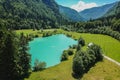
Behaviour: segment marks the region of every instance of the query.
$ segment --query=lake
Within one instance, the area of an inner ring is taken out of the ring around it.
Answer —
[[[62,54],[63,51],[69,48],[70,45],[77,44],[77,43],[78,42],[73,39],[68,37],[63,34],[59,34],[51,36],[47,37],[39,38],[34,38],[34,40],[29,42],[29,46],[30,50],[29,51],[32,56],[30,57],[32,58],[31,65],[34,66],[34,62],[37,58],[38,60],[44,62],[42,61],[46,62],[47,66],[48,67],[53,66],[60,63],[60,58]]]

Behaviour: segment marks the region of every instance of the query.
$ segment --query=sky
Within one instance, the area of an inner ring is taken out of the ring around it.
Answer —
[[[79,12],[85,9],[91,8],[94,7],[100,6],[111,3],[118,1],[120,0],[55,0],[58,4],[64,6],[69,7],[73,9],[74,9]]]

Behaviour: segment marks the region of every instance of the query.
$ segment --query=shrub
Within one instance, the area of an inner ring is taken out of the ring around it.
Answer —
[[[67,37],[72,37],[72,35],[70,34],[66,34]]]
[[[43,37],[47,37],[53,35],[53,33],[51,32],[44,32],[43,35]]]
[[[56,28],[53,32],[54,33],[56,34],[57,32]]]
[[[63,52],[63,53],[61,57],[61,61],[69,60],[68,59],[68,54],[66,50],[64,51]]]
[[[102,54],[102,50],[101,47],[95,44],[91,46],[88,48],[94,51],[94,54],[96,58],[95,62],[96,61],[101,61],[103,58]]]
[[[90,55],[88,57],[89,61],[88,68],[90,68],[94,65],[96,61],[94,60],[96,60],[95,53],[93,50],[88,48],[87,51],[87,53]]]
[[[79,44],[78,44],[76,49],[77,51],[81,50],[81,47],[83,47]]]
[[[68,49],[67,51],[68,55],[73,55],[74,53],[72,49]]]
[[[82,54],[84,54],[84,52],[80,51],[78,51],[73,59],[73,64],[72,68],[75,75],[82,75],[84,72],[85,66],[84,68],[83,56],[79,56]]]
[[[46,63],[44,62],[38,62],[40,61],[36,59],[34,64],[33,71],[40,71],[45,69],[46,65]]]
[[[76,49],[77,47],[77,45],[72,45],[71,47],[72,49]]]
[[[82,46],[85,46],[85,40],[83,38],[79,38],[78,43],[79,44]]]
[[[27,39],[30,41],[32,41],[34,37],[34,35],[33,34],[29,34],[28,36],[27,34]]]
[[[37,34],[34,36],[35,38],[39,37]]]

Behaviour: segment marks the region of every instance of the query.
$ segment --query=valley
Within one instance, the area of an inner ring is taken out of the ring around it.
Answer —
[[[95,0],[68,0],[54,0],[0,0],[0,80],[120,80],[120,1],[116,0],[103,1]]]

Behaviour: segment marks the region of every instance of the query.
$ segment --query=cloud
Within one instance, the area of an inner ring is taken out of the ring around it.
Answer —
[[[72,9],[74,9],[79,12],[86,9],[94,7],[97,7],[97,4],[93,2],[91,3],[86,3],[82,1],[79,1],[78,3],[71,6]]]

